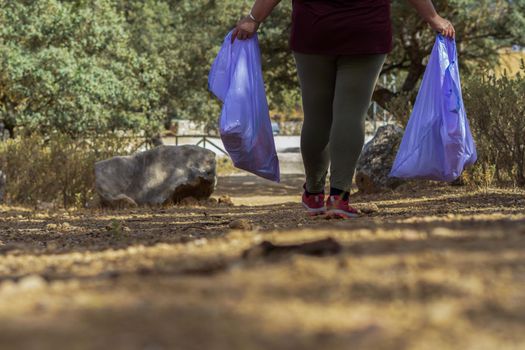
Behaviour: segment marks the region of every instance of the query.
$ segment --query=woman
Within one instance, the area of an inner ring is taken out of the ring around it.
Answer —
[[[390,10],[390,0],[293,0],[292,25],[290,45],[296,62],[302,95],[304,120],[301,136],[301,149],[306,175],[302,203],[310,215],[326,214],[332,217],[349,218],[357,216],[357,211],[349,205],[349,194],[356,163],[364,144],[364,121],[376,82],[387,54],[391,51],[392,41]],[[239,21],[232,35],[232,40],[249,38],[255,34],[259,26],[281,0],[256,0],[249,15]],[[431,0],[409,0],[423,19],[435,30],[450,38],[456,34],[452,24],[437,14]],[[329,164],[330,168],[330,194],[325,205],[324,190]]]

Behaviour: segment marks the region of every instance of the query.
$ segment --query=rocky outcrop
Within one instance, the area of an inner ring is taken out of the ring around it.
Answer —
[[[356,167],[356,184],[360,191],[366,193],[374,193],[383,191],[387,189],[392,189],[403,183],[403,180],[388,177],[395,159],[399,146],[403,136],[403,129],[398,126],[391,124],[379,127],[373,139],[366,144],[361,154]]]
[[[188,196],[197,199],[205,199],[210,197],[214,190],[216,179],[216,168],[215,153],[197,146],[183,145],[185,146],[160,146],[153,149],[130,156],[113,158],[95,163],[96,190],[101,199],[100,203],[104,206],[116,207],[127,206],[160,205],[170,203],[177,203]]]

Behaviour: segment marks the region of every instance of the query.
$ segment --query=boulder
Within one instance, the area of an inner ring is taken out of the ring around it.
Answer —
[[[404,182],[402,180],[388,177],[395,159],[399,146],[403,136],[403,129],[396,125],[389,124],[379,128],[372,140],[365,145],[356,166],[356,183],[359,190],[365,193],[374,193],[395,188]]]
[[[207,199],[213,193],[216,181],[216,165],[215,156],[213,152],[197,146],[185,145],[183,146],[160,146],[153,149],[130,156],[116,157],[95,163],[96,189],[103,206],[117,207],[126,206],[159,205],[177,203],[188,196],[197,199]]]

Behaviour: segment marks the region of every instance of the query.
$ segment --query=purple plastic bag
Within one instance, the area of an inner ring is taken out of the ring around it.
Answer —
[[[476,149],[470,130],[463,103],[457,58],[456,45],[454,39],[446,38],[439,34],[432,51],[414,107],[393,166],[389,176],[406,179],[413,178],[443,181],[452,181],[458,178],[466,167],[475,163],[477,159]]]
[[[223,103],[220,119],[220,133],[223,143],[235,166],[272,181],[280,182],[279,163],[275,147],[262,74],[259,48],[257,36],[247,40],[237,40],[231,44],[231,31],[226,37],[220,51],[213,64],[210,72],[208,82],[209,88]]]

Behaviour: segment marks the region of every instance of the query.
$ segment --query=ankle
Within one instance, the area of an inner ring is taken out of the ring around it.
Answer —
[[[309,192],[305,190],[305,194],[307,197],[314,196],[324,195],[324,192],[319,192],[315,193]]]
[[[318,192],[309,192],[306,187],[306,184],[303,185],[304,193],[305,193],[307,197],[313,196],[324,195],[324,191]]]
[[[330,196],[340,196],[342,200],[346,201],[347,199],[348,201],[350,193],[346,191],[331,187],[330,190]]]

